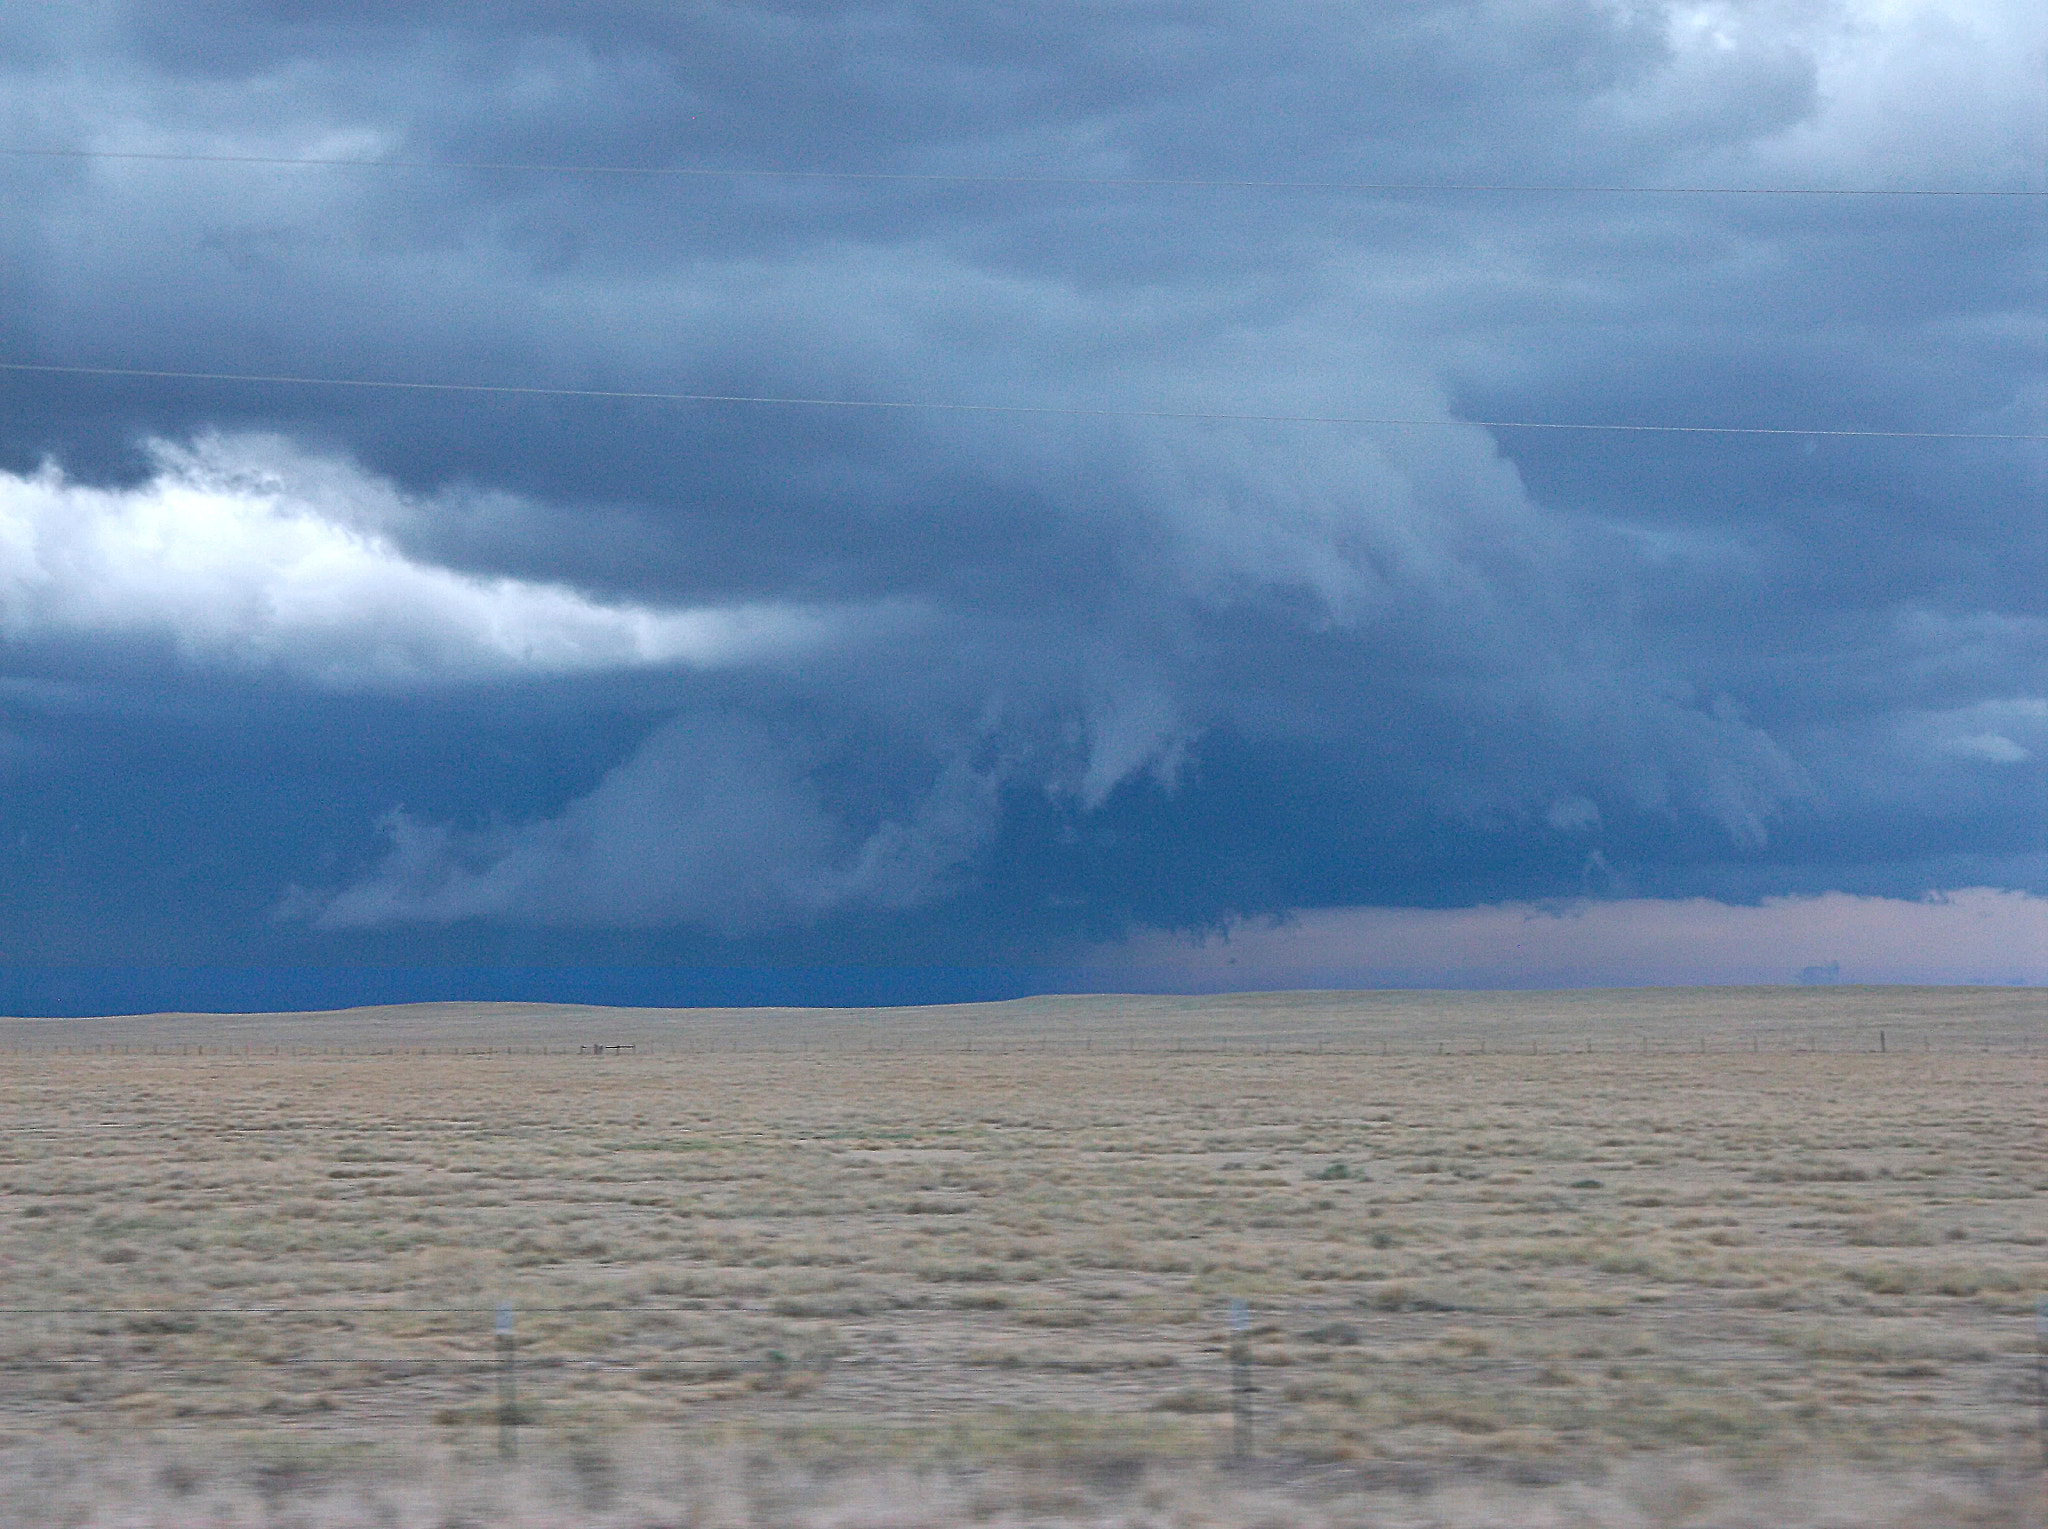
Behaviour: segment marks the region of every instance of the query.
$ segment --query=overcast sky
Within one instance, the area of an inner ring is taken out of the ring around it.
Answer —
[[[0,149],[0,178],[0,362],[82,367],[949,406],[888,409],[456,393],[0,370],[0,962],[16,1006],[114,1007],[145,969],[150,1005],[205,1001],[212,971],[293,971],[292,1000],[404,996],[403,971],[595,969],[733,972],[877,969],[838,996],[934,996],[933,969],[1020,991],[1051,970],[1171,984],[1768,980],[2048,980],[2048,320],[2048,15],[2035,0],[1293,4],[268,4],[194,1],[0,10]],[[1506,421],[1792,430],[1680,435],[1505,428]],[[1534,952],[1507,932],[1544,920],[1570,937]]]

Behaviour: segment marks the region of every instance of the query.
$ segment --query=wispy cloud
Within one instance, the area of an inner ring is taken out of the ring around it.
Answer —
[[[519,925],[642,927],[683,925],[731,936],[814,919],[845,907],[907,908],[940,893],[994,830],[1000,772],[956,760],[907,812],[860,834],[832,814],[814,783],[792,770],[786,751],[743,715],[692,716],[666,725],[594,789],[553,817],[466,834],[394,813],[385,820],[389,851],[367,877],[330,895],[295,889],[278,911],[284,919],[307,918],[327,930],[492,919]]]

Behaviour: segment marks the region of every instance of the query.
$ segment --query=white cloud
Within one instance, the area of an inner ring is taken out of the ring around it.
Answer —
[[[1946,740],[1944,746],[1947,751],[1968,758],[2003,764],[2026,762],[2032,757],[2030,752],[2003,735],[1996,733],[1980,733],[1956,737]]]
[[[1573,795],[1561,798],[1551,804],[1544,815],[1546,823],[1559,832],[1577,832],[1598,829],[1602,820],[1598,806],[1585,797]]]
[[[1915,712],[1902,715],[1897,724],[1899,734],[1910,751],[1997,765],[2022,764],[2034,759],[2036,749],[2048,743],[2048,700],[2034,697],[2003,697],[1943,712]]]
[[[1766,150],[1771,157],[1836,175],[1842,184],[1926,184],[2038,189],[2040,70],[2043,30],[2041,7],[2029,0],[1843,0],[1808,12],[1821,25],[1812,33],[1818,67],[1817,95],[1824,108]],[[1791,36],[1804,30],[1788,11],[1779,22]]]
[[[679,608],[599,601],[567,585],[469,573],[415,559],[376,525],[435,509],[344,463],[298,457],[275,442],[210,442],[193,452],[157,445],[157,473],[133,489],[98,489],[70,482],[55,465],[28,476],[0,473],[0,633],[12,637],[124,635],[167,640],[188,662],[275,670],[336,688],[405,686],[513,675],[553,675],[653,667],[705,668],[771,661],[828,648],[868,629],[894,626],[909,613],[887,603],[849,609],[762,602]]]

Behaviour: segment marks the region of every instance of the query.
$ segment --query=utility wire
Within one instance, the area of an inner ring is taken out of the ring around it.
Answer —
[[[2048,191],[2030,190],[1931,188],[1815,188],[1704,185],[1655,186],[1176,177],[975,174],[964,172],[874,172],[792,169],[613,165],[545,162],[378,159],[94,150],[0,148],[0,157],[294,167],[469,171],[710,180],[776,179],[825,182],[1180,189],[1305,190],[1377,193],[1462,193],[1483,194],[1699,196],[2042,198]]]
[[[0,361],[0,371],[132,379],[219,382],[522,397],[716,404],[902,412],[969,413],[1078,418],[1122,418],[1234,423],[1313,424],[1413,428],[1458,428],[1635,434],[2006,441],[2048,441],[2048,433],[1883,430],[1879,429],[1686,425],[1454,419],[952,402],[920,400],[872,400],[779,395],[729,394],[559,387],[101,367]]]

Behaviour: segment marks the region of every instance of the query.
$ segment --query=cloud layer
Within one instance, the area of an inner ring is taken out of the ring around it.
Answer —
[[[1098,952],[1108,970],[1164,987],[1314,989],[1384,986],[1455,988],[1807,983],[2048,985],[2048,898],[1968,887],[1937,897],[1912,900],[1830,895],[1762,899],[1757,905],[1735,906],[1705,899],[1574,901],[1543,905],[1509,904],[1450,910],[1324,909],[1278,924],[1241,924],[1222,938],[1197,943],[1148,935]]]
[[[1469,419],[2026,433],[2042,431],[2039,199],[1776,194],[1818,189],[2041,191],[2044,23],[2036,5],[1511,0],[1371,9],[1208,3],[1173,10],[704,6],[362,11],[217,0],[168,25],[148,6],[0,21],[0,147],[392,161],[353,169],[110,158],[1,159],[0,360],[196,371],[1122,411],[1088,416],[677,404],[0,374],[0,959],[290,962],[1067,963],[1111,947],[1338,909],[1495,907],[1564,897],[1639,903],[2048,891],[2048,454],[2030,442],[1612,435],[1471,427]],[[1401,417],[1414,429],[1166,419],[1145,411]],[[743,172],[726,177],[485,169],[537,163]]]

